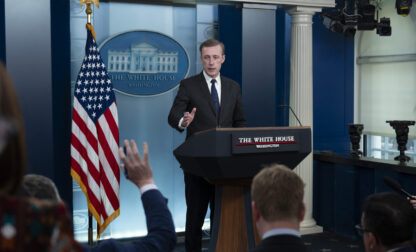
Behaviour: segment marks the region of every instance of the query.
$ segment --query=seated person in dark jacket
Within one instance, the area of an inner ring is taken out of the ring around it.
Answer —
[[[125,154],[122,147],[119,149],[121,160],[125,163],[121,166],[127,176],[127,178],[138,187],[142,195],[141,197],[146,216],[148,235],[138,241],[123,243],[118,242],[112,239],[102,241],[94,247],[84,245],[85,251],[144,251],[165,252],[172,251],[176,244],[176,235],[172,217],[167,207],[167,201],[159,191],[154,183],[152,172],[148,159],[148,147],[146,143],[143,144],[143,158],[141,158],[135,142],[132,140],[130,145],[129,141],[125,140],[123,145],[127,148]],[[59,195],[53,182],[49,179],[39,175],[27,175],[22,186],[25,194],[45,200],[54,202],[59,201]]]
[[[361,221],[361,225],[356,226],[358,232],[363,235],[364,244],[367,252],[381,252],[385,251],[404,252],[415,252],[413,241],[412,242],[416,221],[415,212],[410,202],[399,195],[391,192],[385,192],[371,195],[365,199]]]
[[[253,216],[259,234],[262,240],[260,244],[251,251],[255,252],[282,251],[301,252],[308,251],[300,237],[299,227],[305,213],[305,206],[303,202],[304,188],[304,183],[298,175],[288,168],[282,165],[276,164],[262,169],[254,178],[251,187],[252,208]]]

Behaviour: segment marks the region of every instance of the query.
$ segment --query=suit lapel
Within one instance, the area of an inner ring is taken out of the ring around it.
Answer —
[[[216,115],[214,103],[213,103],[210,92],[208,88],[208,86],[204,76],[202,72],[201,71],[200,78],[200,85],[201,93],[203,94],[204,100],[205,98],[208,102],[212,112],[214,115],[214,116]]]
[[[229,89],[231,87],[227,84],[229,84],[225,79],[221,77],[221,95],[220,117],[219,121],[221,125],[222,120],[220,119],[222,119],[224,115],[223,111],[227,111],[227,107],[229,103],[229,94],[231,93]],[[226,95],[227,93],[228,95],[228,96]]]

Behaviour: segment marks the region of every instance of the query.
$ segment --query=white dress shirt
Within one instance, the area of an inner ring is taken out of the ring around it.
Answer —
[[[284,228],[280,228],[278,229],[273,229],[268,231],[263,235],[262,240],[263,240],[269,237],[277,235],[291,235],[295,236],[300,237],[301,235],[299,231],[292,229]]]

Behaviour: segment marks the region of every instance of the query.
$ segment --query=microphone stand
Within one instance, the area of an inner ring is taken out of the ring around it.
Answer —
[[[303,126],[296,114],[293,110],[290,105],[280,105],[277,107],[282,108],[287,108],[285,107],[289,108],[293,115],[294,115],[300,126]]]

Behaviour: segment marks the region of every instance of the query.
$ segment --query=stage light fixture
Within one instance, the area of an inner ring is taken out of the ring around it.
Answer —
[[[357,26],[358,31],[359,30],[372,30],[376,28],[377,24],[377,23],[375,19],[375,6],[370,4],[365,4],[367,5],[362,4],[364,5],[358,5],[358,10],[359,18]]]
[[[356,9],[356,14],[351,14],[352,10],[347,11],[349,2],[344,1],[344,5],[343,9],[339,9],[335,11],[323,13],[320,15],[323,20],[323,24],[330,30],[335,32],[340,33],[347,37],[353,37],[357,30],[372,30],[376,29],[376,33],[381,36],[390,36],[392,31],[389,18],[383,17],[378,23],[378,16],[376,19],[376,9],[375,5],[371,4],[369,0],[358,0],[356,1],[352,0]],[[400,0],[403,1],[412,1],[410,0]]]
[[[340,14],[341,13],[332,14],[326,13],[322,13],[321,16],[323,19],[323,23],[325,27],[332,31],[343,34],[347,37],[352,37],[354,36],[356,31],[355,27],[356,23],[356,19],[350,18],[345,18],[344,15]]]
[[[383,17],[385,18],[381,18],[379,23],[377,25],[377,34],[379,34],[381,36],[391,36],[391,32],[392,30],[390,24],[390,20],[391,19]]]
[[[406,16],[409,14],[412,4],[412,0],[396,0],[395,7],[396,5],[397,12],[399,15]]]
[[[356,32],[356,28],[355,28],[358,22],[358,20],[357,16],[344,16],[344,36],[349,37],[354,37],[354,36]]]

